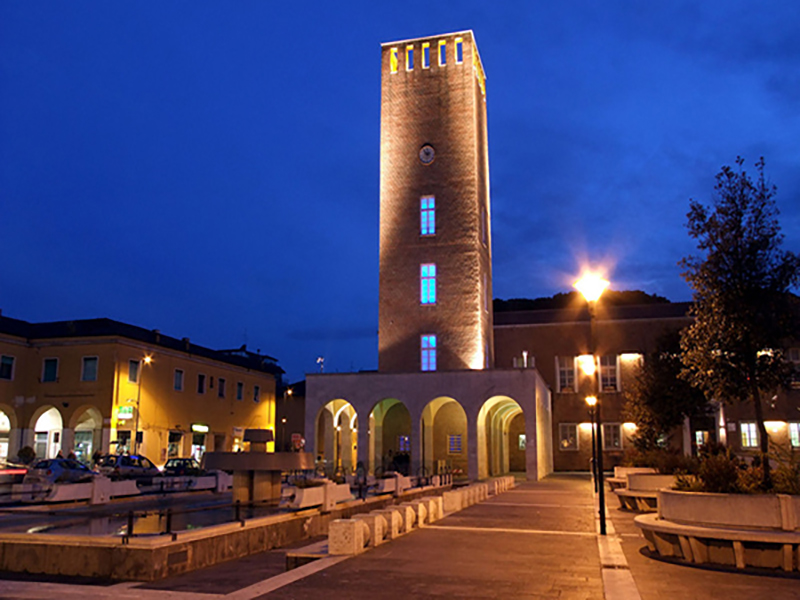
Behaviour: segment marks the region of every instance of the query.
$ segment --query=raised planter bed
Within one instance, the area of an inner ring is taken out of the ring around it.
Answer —
[[[675,476],[652,473],[634,473],[627,476],[627,487],[613,490],[619,501],[621,509],[637,512],[655,512],[658,506],[657,497],[657,491],[664,488],[668,489],[673,487],[675,483]]]
[[[612,491],[618,489],[626,487],[628,481],[627,476],[631,474],[643,474],[641,473],[653,474],[657,473],[656,469],[647,467],[622,467],[616,466],[614,469],[614,476],[610,478],[606,478],[606,481]]]
[[[751,567],[782,569],[786,571],[798,570],[800,563],[800,496],[719,494],[658,490],[658,513],[637,516],[634,521],[642,531],[651,552],[661,556],[675,558],[695,564],[717,564],[734,566],[740,569]]]

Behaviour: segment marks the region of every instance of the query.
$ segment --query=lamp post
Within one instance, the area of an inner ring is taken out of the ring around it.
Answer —
[[[139,365],[137,395],[136,419],[135,426],[135,435],[133,447],[134,447],[134,454],[139,454],[139,432],[140,418],[141,396],[141,390],[143,382],[144,365],[149,365],[152,361],[152,356],[146,354]]]
[[[586,299],[588,306],[590,322],[589,351],[591,358],[591,369],[595,382],[595,387],[599,389],[596,372],[595,343],[595,313],[596,303],[609,284],[607,280],[596,274],[588,273],[575,282],[574,286]],[[603,465],[603,453],[601,403],[597,397],[589,397],[595,399],[593,404],[587,397],[587,402],[593,407],[594,417],[593,432],[596,425],[597,430],[593,449],[596,453],[596,487],[598,495],[599,509],[600,535],[606,535],[605,500]],[[588,373],[587,368],[583,369]]]
[[[598,493],[597,471],[596,466],[597,459],[596,454],[595,422],[595,406],[597,402],[596,396],[588,396],[585,400],[589,407],[591,428],[591,445],[592,449],[591,470],[594,488],[594,492]]]

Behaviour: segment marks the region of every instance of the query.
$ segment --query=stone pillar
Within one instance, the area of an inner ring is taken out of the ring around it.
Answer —
[[[409,410],[411,421],[411,429],[410,433],[411,441],[410,447],[411,451],[410,469],[409,476],[413,477],[419,475],[423,462],[421,454],[422,453],[421,418],[420,411],[416,410]]]
[[[103,427],[101,434],[100,449],[101,453],[105,454],[110,453],[111,429],[107,427]]]
[[[371,454],[369,450],[369,420],[368,418],[362,423],[360,418],[357,434],[357,461],[363,463],[368,473],[372,473],[374,467],[371,463]]]
[[[63,428],[61,435],[61,449],[62,453],[66,458],[74,449],[74,430],[69,428]]]
[[[8,458],[14,461],[18,453],[22,446],[21,442],[22,436],[22,430],[18,428],[12,428],[9,433]]]
[[[682,434],[683,454],[686,456],[692,456],[692,447],[691,422],[688,416],[683,419]]]
[[[537,411],[537,404],[535,398],[536,390],[533,389],[534,401],[530,403],[530,407],[526,406],[524,410],[525,414],[526,449],[525,448],[526,474],[527,480],[537,481],[539,479],[538,468],[538,450],[539,440],[537,432],[539,427]],[[542,435],[548,435],[545,431]],[[545,443],[544,438],[541,443]]]
[[[467,429],[468,433],[467,437],[468,465],[468,476],[470,480],[476,480],[480,478],[479,461],[479,445],[485,442],[485,436],[479,436],[478,431],[478,418],[479,412],[475,412],[471,414],[467,412]],[[488,448],[485,457],[488,463]]]

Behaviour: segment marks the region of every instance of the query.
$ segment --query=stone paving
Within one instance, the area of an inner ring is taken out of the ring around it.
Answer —
[[[349,599],[468,598],[509,598],[642,600],[711,599],[739,600],[800,598],[800,578],[701,569],[654,560],[646,555],[644,541],[633,524],[633,514],[617,510],[614,494],[609,494],[610,529],[622,545],[612,570],[601,566],[590,481],[584,476],[558,475],[537,483],[520,483],[517,487],[350,559],[330,558],[283,574],[286,549],[272,551],[151,584],[131,583],[91,585],[0,574],[0,599],[101,598],[151,600],[202,598],[222,600],[345,598]],[[608,584],[624,576],[636,583],[627,589]]]

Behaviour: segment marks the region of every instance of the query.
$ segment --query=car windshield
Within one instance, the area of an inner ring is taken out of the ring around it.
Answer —
[[[50,460],[42,460],[37,463],[32,467],[35,469],[46,469],[50,468],[51,462]]]

